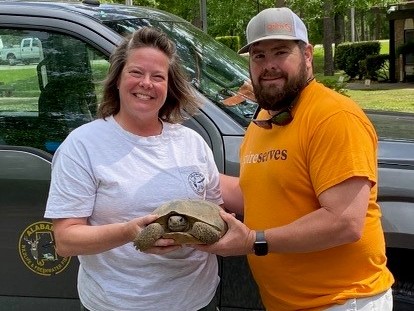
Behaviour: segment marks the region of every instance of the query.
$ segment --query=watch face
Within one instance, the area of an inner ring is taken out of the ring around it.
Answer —
[[[257,241],[259,242],[255,242],[254,247],[255,255],[260,256],[266,255],[268,252],[268,246],[266,241]]]
[[[266,240],[265,239],[264,232],[262,231],[257,231],[256,234],[256,240],[253,247],[254,249],[255,255],[260,256],[267,255],[268,251],[268,245]]]

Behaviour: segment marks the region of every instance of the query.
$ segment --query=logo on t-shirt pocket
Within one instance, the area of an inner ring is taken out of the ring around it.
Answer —
[[[205,200],[207,183],[208,181],[206,176],[200,169],[200,167],[194,166],[190,166],[179,169],[181,177],[182,177],[186,185],[187,191],[189,198],[193,197],[195,195]]]
[[[188,182],[193,191],[200,196],[204,197],[205,193],[205,177],[202,173],[198,172],[193,172],[188,175]]]

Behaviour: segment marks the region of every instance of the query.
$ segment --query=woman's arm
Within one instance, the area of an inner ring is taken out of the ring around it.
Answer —
[[[94,226],[87,224],[87,218],[77,218],[53,219],[53,228],[56,245],[56,250],[59,255],[65,257],[71,256],[95,254],[103,252],[133,241],[139,231],[143,229],[148,224],[156,219],[158,215],[147,215],[147,216],[136,218],[124,223],[117,223],[104,225]]]
[[[239,183],[239,178],[237,177],[221,174],[220,175],[220,186],[224,203],[224,208],[228,211],[239,215],[243,215],[244,207],[243,197]]]

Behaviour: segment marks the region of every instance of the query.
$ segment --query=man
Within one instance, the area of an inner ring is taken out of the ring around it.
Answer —
[[[299,17],[287,8],[271,8],[260,12],[247,25],[247,44],[239,52],[249,52],[250,74],[255,96],[262,110],[247,130],[240,152],[240,179],[223,175],[221,181],[225,206],[230,212],[244,214],[244,224],[229,214],[221,213],[230,228],[220,241],[210,246],[193,246],[198,249],[226,256],[247,254],[251,270],[259,287],[263,303],[268,311],[301,310],[392,310],[391,284],[395,281],[386,266],[385,244],[380,219],[381,213],[377,202],[377,136],[371,123],[356,103],[313,80],[313,49],[308,40],[307,29]]]

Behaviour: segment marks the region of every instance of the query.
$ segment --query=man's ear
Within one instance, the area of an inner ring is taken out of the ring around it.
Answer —
[[[305,56],[305,60],[308,68],[311,68],[313,65],[313,52],[314,50],[313,45],[309,44],[307,44],[305,48],[304,54]]]

